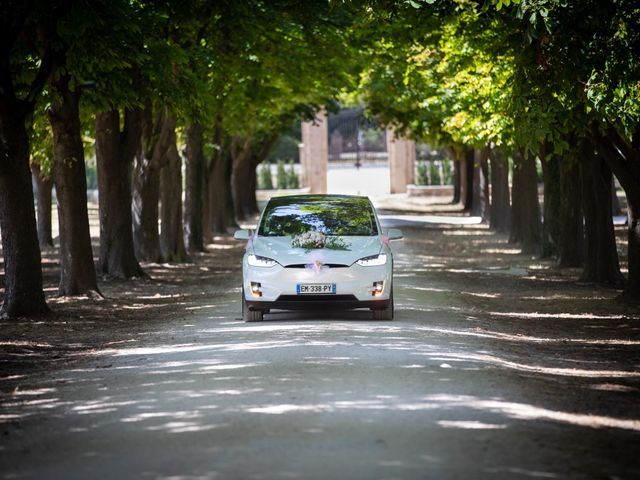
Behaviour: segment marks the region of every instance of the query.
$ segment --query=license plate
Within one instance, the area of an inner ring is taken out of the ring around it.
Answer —
[[[296,287],[297,294],[336,294],[336,284],[297,284],[297,289]]]

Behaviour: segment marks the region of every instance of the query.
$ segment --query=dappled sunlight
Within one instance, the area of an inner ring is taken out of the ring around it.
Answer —
[[[425,400],[447,405],[451,407],[464,407],[476,410],[486,410],[504,415],[511,418],[522,420],[545,420],[585,427],[596,428],[616,428],[636,431],[640,431],[640,419],[622,419],[605,416],[592,415],[550,410],[527,404],[491,399],[484,399],[467,396],[434,395],[425,397]]]
[[[59,441],[73,442],[68,458],[103,458],[116,437],[132,443],[137,456],[172,463],[183,448],[192,448],[217,467],[230,458],[246,462],[248,449],[259,451],[267,465],[285,464],[320,449],[319,464],[359,444],[371,455],[372,474],[362,478],[408,478],[407,471],[423,477],[445,478],[463,451],[473,462],[478,477],[554,478],[556,472],[517,463],[499,454],[502,448],[541,448],[543,456],[563,445],[556,458],[560,463],[570,447],[567,439],[588,438],[604,458],[620,446],[629,445],[640,430],[640,411],[638,407],[640,324],[621,307],[609,306],[615,293],[573,284],[548,263],[530,258],[484,226],[432,225],[429,229],[405,230],[405,241],[394,243],[396,316],[393,322],[372,321],[370,311],[332,312],[270,312],[263,322],[243,323],[240,317],[240,259],[242,247],[225,235],[209,246],[210,253],[193,258],[197,263],[176,267],[160,264],[146,265],[155,280],[143,279],[119,283],[104,282],[108,300],[98,307],[83,299],[65,299],[64,314],[41,322],[15,322],[32,332],[48,327],[52,337],[14,336],[0,341],[8,361],[18,360],[29,368],[0,377],[0,417],[11,454],[23,445],[35,452],[50,452]],[[263,469],[276,472],[278,477],[307,478],[303,469]],[[192,477],[216,478],[214,469],[203,469]],[[70,341],[79,330],[91,340]],[[487,459],[486,451],[498,451],[499,460]],[[51,367],[48,375],[40,374],[43,363]],[[192,451],[179,459],[188,464]],[[152,468],[147,477],[160,478]],[[157,452],[173,452],[164,459]]]
[[[414,290],[431,292],[440,293],[453,293],[461,295],[466,295],[478,297],[483,298],[499,298],[501,295],[497,293],[472,292],[462,291],[454,291],[450,289],[446,289],[434,287],[430,287],[416,286],[414,285],[407,287],[407,290]]]
[[[559,319],[596,320],[617,320],[626,319],[630,317],[623,315],[618,315],[614,314],[608,315],[588,313],[567,313],[563,312],[553,313],[525,312],[487,312],[487,315],[502,317],[510,317],[524,319],[544,319],[548,318]]]
[[[539,365],[532,365],[503,359],[493,355],[483,354],[472,354],[449,353],[443,352],[437,357],[432,357],[433,359],[444,360],[454,362],[476,362],[484,364],[491,364],[502,367],[522,371],[563,376],[594,378],[602,377],[617,378],[640,378],[640,371],[603,370],[551,367]]]
[[[498,274],[520,276],[524,276],[528,275],[528,271],[523,268],[515,268],[498,269],[469,268],[452,268],[444,269],[444,271],[452,273],[465,273],[488,274]]]
[[[237,249],[237,246],[232,244],[222,244],[214,243],[212,244],[208,244],[206,245],[206,249],[210,251],[213,250],[226,250]]]
[[[502,429],[507,428],[507,424],[489,424],[476,421],[451,421],[443,420],[436,423],[443,428],[452,428],[463,429],[480,430],[495,429]]]
[[[517,255],[521,254],[521,249],[519,248],[482,248],[484,249],[480,249],[480,253],[491,254]]]
[[[485,329],[479,330],[451,329],[435,327],[418,327],[419,330],[451,335],[470,337],[488,338],[500,340],[505,340],[513,342],[529,342],[533,343],[562,345],[574,343],[574,344],[591,345],[595,346],[600,345],[605,346],[609,345],[626,346],[636,346],[640,345],[640,340],[631,340],[627,338],[613,339],[598,339],[576,338],[572,337],[568,338],[538,337],[522,334],[512,334],[494,331],[490,331]]]
[[[618,392],[636,392],[640,389],[624,385],[606,383],[604,384],[600,384],[592,385],[588,388],[595,390],[601,391]]]

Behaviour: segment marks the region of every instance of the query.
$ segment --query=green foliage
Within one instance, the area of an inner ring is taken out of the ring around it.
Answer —
[[[423,24],[410,16],[390,25],[390,37],[382,37],[369,51],[370,58],[362,75],[359,90],[370,113],[378,116],[384,124],[390,124],[402,134],[429,141],[433,145],[462,144],[482,146],[492,142],[498,145],[509,145],[512,140],[513,122],[506,113],[510,99],[508,86],[513,72],[513,56],[498,20],[485,16],[471,3],[459,7],[455,14],[440,12],[431,7],[421,7],[430,14]],[[410,28],[417,30],[416,35],[407,36],[402,33]]]
[[[288,188],[288,181],[287,174],[285,170],[285,164],[283,160],[278,160],[277,164],[276,177],[276,185],[277,189],[284,189]]]
[[[299,181],[298,174],[296,173],[293,160],[290,160],[288,163],[289,167],[287,173],[287,188],[292,189],[299,189]]]
[[[259,188],[267,190],[273,190],[273,184],[271,172],[270,163],[268,162],[262,162],[259,172],[259,176],[258,180]]]
[[[45,178],[50,178],[52,174],[53,158],[53,133],[45,111],[40,105],[35,109],[33,126],[30,133],[30,142],[31,146],[30,157],[30,163],[39,165],[41,175]]]
[[[427,168],[425,160],[421,160],[417,163],[416,178],[416,185],[422,186],[429,185]]]
[[[300,136],[299,132],[300,122],[296,119],[296,123],[298,127],[298,133],[297,135],[287,132],[281,135],[275,146],[267,157],[270,160],[275,161],[280,158],[292,158],[297,159],[299,155],[299,150]]]
[[[447,157],[442,158],[442,185],[451,185],[453,182],[452,161]]]
[[[441,185],[442,183],[439,166],[437,162],[435,161],[430,161],[429,164],[429,173],[430,185]]]

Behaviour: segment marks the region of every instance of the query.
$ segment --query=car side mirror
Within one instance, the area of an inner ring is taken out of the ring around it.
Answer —
[[[239,230],[235,231],[234,235],[234,239],[239,240],[249,240],[252,236],[252,231],[247,229],[241,229],[243,230]]]
[[[391,228],[387,230],[386,235],[389,239],[390,240],[396,240],[401,239],[403,238],[403,234],[401,230],[393,228]]]

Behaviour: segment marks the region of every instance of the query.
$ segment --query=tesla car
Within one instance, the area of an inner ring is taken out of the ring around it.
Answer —
[[[243,259],[242,310],[244,321],[261,321],[264,314],[274,309],[283,310],[345,310],[365,308],[371,310],[376,320],[392,320],[394,314],[393,291],[393,258],[389,240],[402,238],[402,232],[396,229],[382,230],[374,208],[367,197],[340,195],[298,195],[271,198],[263,211],[256,231],[236,230],[234,238],[248,241]]]

